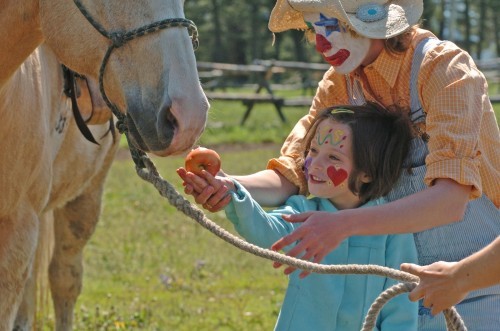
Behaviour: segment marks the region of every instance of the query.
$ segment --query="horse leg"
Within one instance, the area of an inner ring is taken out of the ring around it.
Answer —
[[[104,181],[113,157],[110,153],[110,159],[92,181],[83,193],[75,199],[69,202],[65,206],[54,211],[54,250],[49,269],[49,280],[56,318],[56,331],[63,331],[72,330],[73,314],[76,302],[82,288],[83,268],[82,264],[83,256],[83,249],[93,233],[99,219]]]
[[[40,217],[37,247],[31,273],[24,290],[23,299],[18,309],[14,326],[14,330],[36,330],[43,329],[44,319],[48,311],[48,297],[49,293],[48,284],[48,267],[51,256],[54,239],[53,218],[52,211],[43,213]],[[41,319],[34,325],[37,315],[38,312]]]
[[[13,217],[1,217],[0,222],[0,331],[10,331],[13,329],[17,311],[21,303],[25,287],[32,271],[32,267],[37,241],[38,224],[39,220],[35,212],[30,208],[22,208],[29,204],[25,202]]]
[[[32,271],[26,283],[23,293],[22,300],[17,311],[17,315],[15,321],[13,330],[17,331],[21,331],[23,330],[27,331],[32,329],[33,321],[34,323],[36,300],[36,285],[35,281],[34,272]]]

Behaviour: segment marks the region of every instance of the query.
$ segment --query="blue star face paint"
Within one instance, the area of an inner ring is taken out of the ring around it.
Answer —
[[[346,32],[344,28],[340,26],[338,19],[334,18],[329,18],[320,13],[320,20],[314,23],[316,26],[325,28],[325,36],[327,37],[333,32]]]

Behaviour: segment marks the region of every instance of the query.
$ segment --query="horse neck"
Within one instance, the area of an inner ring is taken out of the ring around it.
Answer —
[[[5,83],[25,60],[35,49],[39,45],[43,42],[43,36],[40,26],[38,0],[6,0],[2,2],[2,9],[0,12],[0,25],[2,28],[0,32],[0,60],[0,87],[4,85]]]

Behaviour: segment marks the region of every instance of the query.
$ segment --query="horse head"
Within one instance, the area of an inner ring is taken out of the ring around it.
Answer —
[[[209,103],[200,85],[190,32],[194,27],[184,19],[183,0],[40,0],[40,22],[46,43],[52,48],[62,63],[77,72],[102,81],[101,91],[117,111],[127,115],[125,121],[131,142],[141,150],[163,156],[179,153],[189,149],[203,132],[206,122]],[[179,18],[169,22],[168,18]]]

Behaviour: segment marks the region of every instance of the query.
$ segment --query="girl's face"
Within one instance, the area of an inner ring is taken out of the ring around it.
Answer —
[[[336,18],[327,17],[320,13],[303,13],[304,19],[307,25],[314,30],[316,37],[316,50],[323,55],[325,61],[335,67],[336,72],[343,74],[349,74],[360,66],[368,56],[372,43],[372,39],[367,38],[360,36],[353,36],[349,31],[344,28]]]
[[[306,174],[310,193],[315,196],[328,199],[339,209],[354,208],[360,205],[360,199],[348,189],[348,179],[353,169],[352,138],[352,132],[348,125],[336,122],[330,119],[326,119],[319,124],[315,135],[311,142],[310,149],[305,162]]]

